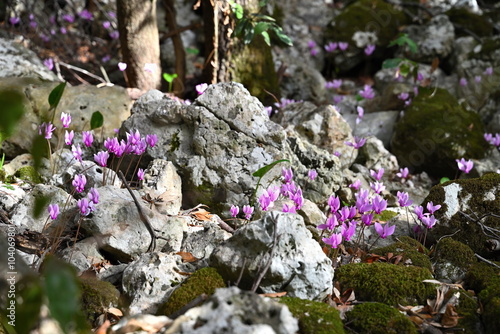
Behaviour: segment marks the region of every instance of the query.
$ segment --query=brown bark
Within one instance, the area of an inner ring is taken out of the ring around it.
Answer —
[[[142,90],[159,89],[161,85],[161,74],[160,59],[159,36],[156,21],[156,0],[117,0],[117,7],[118,27],[120,35],[121,49],[123,60],[127,65],[126,74],[128,87],[134,87]],[[143,69],[146,64],[152,64],[156,65],[156,69],[152,73]]]
[[[186,60],[185,51],[181,37],[179,32],[171,36],[174,48],[175,58],[175,72],[178,76],[173,82],[173,91],[177,96],[182,97],[184,91],[185,85],[184,87],[186,72]],[[174,7],[175,0],[164,0],[166,11],[166,19],[169,32],[177,32],[176,14],[175,5]]]

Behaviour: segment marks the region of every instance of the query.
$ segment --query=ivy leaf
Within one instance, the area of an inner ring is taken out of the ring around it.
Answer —
[[[59,103],[62,96],[64,92],[66,86],[66,82],[63,82],[55,87],[51,92],[49,95],[48,100],[51,109],[55,109]]]
[[[90,122],[91,130],[98,128],[102,126],[104,121],[103,115],[99,111],[95,111],[92,115]]]
[[[286,159],[282,159],[282,160],[275,161],[261,168],[252,174],[252,176],[258,177],[261,178],[270,170],[277,164],[283,162],[290,162],[290,161]]]
[[[403,60],[404,59],[398,58],[391,58],[393,59],[388,59],[383,62],[382,67],[383,68],[385,69],[398,67],[399,65]]]

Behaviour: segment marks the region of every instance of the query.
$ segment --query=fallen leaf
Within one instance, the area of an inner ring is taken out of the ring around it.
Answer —
[[[461,318],[456,311],[454,306],[450,304],[447,304],[445,313],[444,314],[441,320],[441,325],[445,328],[451,328],[457,326],[459,319]]]
[[[184,252],[181,251],[176,253],[176,255],[180,255],[183,261],[183,262],[187,262],[189,263],[194,262],[200,259],[197,258],[195,257],[190,253],[188,252]]]
[[[123,317],[123,312],[120,310],[116,308],[115,308],[112,307],[107,310],[107,313],[114,315],[116,317]]]
[[[268,297],[272,298],[276,298],[285,296],[287,293],[286,291],[284,292],[270,293],[260,294],[260,296]]]
[[[198,210],[196,211],[191,212],[190,215],[194,216],[197,220],[206,221],[210,221],[212,216],[212,214],[204,209],[202,208],[198,208]]]

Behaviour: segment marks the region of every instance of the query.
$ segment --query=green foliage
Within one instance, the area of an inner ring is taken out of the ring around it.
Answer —
[[[408,46],[408,47],[412,53],[416,53],[418,50],[417,44],[411,39],[409,38],[407,34],[400,34],[400,36],[399,36],[388,44],[389,47],[396,45],[401,46]]]
[[[275,161],[261,168],[252,174],[252,176],[257,177],[259,178],[253,195],[252,202],[254,201],[263,176],[269,172],[273,167],[279,163],[284,162],[288,162],[290,161],[286,159],[282,159],[282,160]]]
[[[173,91],[172,90],[173,81],[178,77],[178,74],[175,73],[171,74],[167,73],[163,73],[163,78],[168,82],[169,86],[169,92]]]
[[[102,126],[104,122],[104,118],[101,112],[97,111],[96,111],[92,114],[91,118],[90,123],[91,130],[98,128]]]
[[[441,184],[445,183],[446,182],[450,181],[451,180],[447,177],[442,177],[439,182]]]
[[[393,307],[380,303],[363,303],[355,306],[351,311],[346,313],[346,323],[348,323],[348,327],[357,333],[386,334],[416,334],[417,330],[410,320]]]
[[[64,92],[66,86],[66,82],[63,82],[55,87],[51,92],[49,95],[48,100],[50,106],[50,110],[54,111],[53,112],[51,119],[52,124],[55,116],[55,112]]]
[[[5,155],[3,152],[2,157],[0,160],[0,170],[4,169],[3,168],[4,163],[5,159]]]
[[[428,269],[414,266],[407,267],[386,263],[375,262],[371,264],[363,263],[356,263],[343,265],[336,270],[335,277],[339,282],[343,289],[353,288],[356,294],[357,299],[363,301],[372,301],[381,302],[390,305],[397,305],[398,303],[403,305],[424,304],[428,298],[435,294],[435,287],[431,284],[421,282],[426,279],[432,279],[432,275]]]
[[[268,1],[259,1],[259,12],[255,13],[246,14],[242,6],[230,0],[231,9],[235,15],[237,21],[234,32],[234,36],[242,39],[245,45],[250,44],[254,38],[255,35],[261,35],[268,46],[271,46],[271,39],[269,33],[270,32],[276,36],[280,42],[288,46],[292,46],[293,44],[292,40],[284,33],[282,28],[277,24],[275,18],[259,13]]]
[[[284,297],[279,300],[280,303],[287,305],[290,311],[299,322],[299,329],[301,334],[343,334],[344,332],[343,324],[338,311],[334,308],[324,303],[297,298],[289,297]]]
[[[0,144],[6,139],[12,135],[14,131],[16,126],[19,122],[23,116],[25,112],[24,107],[24,96],[20,92],[13,90],[5,90],[0,92],[0,105],[2,109],[0,113]]]
[[[212,295],[217,288],[222,288],[227,287],[223,279],[215,268],[207,267],[199,270],[194,273],[178,288],[174,291],[166,303],[160,308],[159,313],[168,316],[177,311],[194,299],[203,294]]]
[[[30,152],[33,158],[34,164],[34,169],[39,170],[41,166],[42,162],[42,158],[48,158],[50,154],[50,152],[48,144],[46,139],[41,135],[36,135],[33,140],[31,147],[31,152]]]
[[[391,253],[396,256],[401,254],[403,256],[398,265],[407,265],[409,259],[412,265],[432,270],[432,264],[428,256],[419,251],[421,249],[425,251],[425,248],[416,240],[406,236],[404,236],[399,238],[400,241],[394,243],[388,246],[377,248],[372,250],[372,253],[382,256],[386,256]]]

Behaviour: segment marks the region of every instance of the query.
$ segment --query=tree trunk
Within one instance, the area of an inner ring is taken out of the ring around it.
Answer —
[[[161,85],[161,75],[160,58],[159,37],[156,19],[156,0],[117,0],[117,10],[118,24],[123,62],[127,63],[126,76],[128,87],[134,87],[142,90],[159,89]]]
[[[173,82],[173,91],[177,96],[182,97],[184,93],[185,85],[184,87],[186,76],[186,58],[185,51],[181,37],[180,32],[177,32],[176,14],[175,5],[175,0],[164,0],[166,11],[166,15],[167,25],[170,33],[175,33],[172,37],[173,47],[174,45],[175,61],[175,69],[177,77]]]

